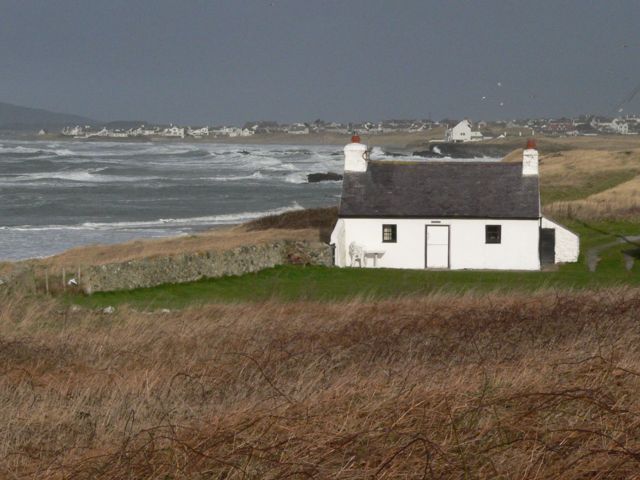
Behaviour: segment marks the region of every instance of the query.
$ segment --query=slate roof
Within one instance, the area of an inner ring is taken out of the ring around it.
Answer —
[[[459,162],[415,162],[369,161],[367,172],[345,172],[339,211],[339,217],[436,218],[468,218],[531,219],[540,217],[539,198],[539,181],[537,176],[523,176],[521,163]]]

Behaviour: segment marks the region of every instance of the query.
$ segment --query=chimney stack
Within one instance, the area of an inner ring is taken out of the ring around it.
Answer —
[[[523,153],[522,168],[522,172],[523,176],[535,176],[539,175],[539,157],[538,152],[536,148],[536,143],[534,139],[528,139],[526,148]]]
[[[360,138],[357,134],[351,137],[351,142],[344,147],[345,166],[344,168],[345,172],[349,171],[356,172],[366,172],[367,168],[367,148],[365,144],[360,143]]]

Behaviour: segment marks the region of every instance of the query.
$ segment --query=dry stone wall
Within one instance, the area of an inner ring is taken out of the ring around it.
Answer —
[[[83,271],[80,287],[87,293],[122,290],[149,287],[170,283],[184,283],[206,278],[213,278],[231,275],[241,275],[284,264],[332,265],[332,256],[331,247],[321,242],[284,240],[271,243],[245,246],[223,251],[210,251],[198,253],[188,253],[177,255],[152,257],[124,262],[91,267]]]

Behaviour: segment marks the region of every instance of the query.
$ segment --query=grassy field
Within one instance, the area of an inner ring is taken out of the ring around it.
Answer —
[[[438,292],[461,293],[469,291],[479,292],[498,291],[534,291],[544,289],[583,289],[640,284],[640,248],[640,243],[624,242],[609,247],[602,251],[595,273],[588,270],[584,253],[595,246],[612,244],[622,236],[640,235],[640,224],[628,222],[611,222],[592,225],[574,222],[570,225],[581,237],[583,255],[578,263],[564,265],[550,271],[535,272],[465,271],[436,271],[350,268],[340,269],[312,266],[282,266],[243,276],[201,280],[197,282],[118,292],[96,293],[90,296],[69,296],[68,301],[88,307],[101,307],[128,304],[144,309],[179,308],[206,303],[225,302],[298,301],[338,301],[356,298],[385,299],[409,295],[422,295]],[[625,269],[624,251],[639,260],[630,270]]]

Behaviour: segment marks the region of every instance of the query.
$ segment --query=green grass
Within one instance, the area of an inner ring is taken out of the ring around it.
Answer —
[[[636,264],[630,272],[625,269],[622,251],[640,247],[627,244],[618,244],[602,252],[597,272],[588,272],[583,255],[578,263],[563,265],[556,270],[540,272],[508,271],[435,271],[380,269],[343,269],[319,267],[282,266],[243,276],[209,279],[183,284],[174,284],[128,291],[97,293],[91,296],[70,296],[68,301],[89,307],[129,304],[138,308],[177,308],[214,302],[250,302],[274,299],[283,301],[302,300],[328,301],[349,299],[360,296],[380,299],[406,295],[425,294],[440,291],[459,293],[469,291],[532,291],[545,288],[562,289],[574,288],[578,289],[620,285],[640,285],[640,266]],[[591,225],[575,222],[566,222],[568,226],[581,236],[582,253],[589,248],[614,242],[618,235],[640,235],[640,225],[626,222]]]

